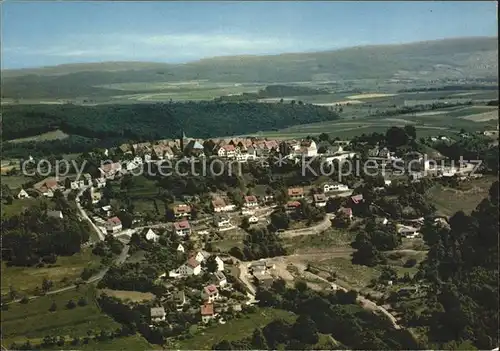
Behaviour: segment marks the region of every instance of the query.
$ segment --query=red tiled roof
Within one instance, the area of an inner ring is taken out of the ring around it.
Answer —
[[[287,202],[287,207],[296,207],[294,208],[300,207],[301,203],[298,201],[291,201]]]
[[[109,218],[107,221],[108,223],[117,225],[122,223],[121,222],[121,221],[118,217],[114,216],[116,217]]]
[[[190,227],[190,225],[188,221],[186,220],[187,221],[182,221],[176,222],[174,223],[174,227],[176,230],[189,229]]]
[[[201,315],[206,316],[210,316],[214,315],[214,305],[212,304],[205,304],[201,306]]]
[[[303,195],[304,191],[304,189],[302,188],[289,188],[288,191],[288,195],[290,196],[294,196]]]
[[[359,202],[363,201],[363,195],[361,194],[357,194],[359,195],[352,196],[351,199],[355,204],[359,203]]]
[[[326,201],[326,196],[323,194],[314,194],[314,201],[317,202],[321,202]]]
[[[222,147],[226,150],[224,151],[233,151],[235,150],[235,146],[231,144],[227,144]]]
[[[249,203],[250,202],[257,202],[257,198],[255,196],[251,195],[252,196],[245,196],[245,202]]]
[[[209,285],[204,288],[205,293],[209,295],[215,294],[219,291],[218,290],[216,286],[212,284],[213,285]]]
[[[194,268],[200,265],[200,263],[193,257],[192,257],[188,259],[187,264],[189,266],[192,268]]]
[[[227,206],[226,205],[226,204],[224,200],[220,198],[219,198],[212,200],[212,204],[214,208],[221,207]]]
[[[192,212],[191,211],[191,207],[188,205],[182,204],[184,205],[179,205],[174,207],[173,210],[175,214],[184,213]]]
[[[350,208],[341,208],[337,211],[339,212],[343,212],[342,213],[348,216],[352,216],[352,209]]]

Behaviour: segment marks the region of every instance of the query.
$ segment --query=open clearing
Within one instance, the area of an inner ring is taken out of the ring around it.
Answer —
[[[493,111],[481,113],[463,117],[459,117],[459,118],[476,122],[483,122],[493,120],[498,120],[499,115],[498,110]]]
[[[479,179],[473,180],[467,183],[462,184],[459,189],[449,188],[437,185],[428,191],[427,195],[440,213],[449,216],[461,210],[469,214],[487,195],[491,184],[495,181],[495,177],[484,177]]]
[[[276,319],[281,318],[290,322],[295,321],[296,315],[290,312],[284,310],[269,308],[259,308],[256,312],[249,315],[238,319],[234,319],[223,325],[218,325],[196,332],[194,337],[177,343],[176,349],[189,350],[195,350],[210,349],[212,345],[224,340],[231,341],[235,341],[252,335],[255,328],[261,328]]]
[[[398,94],[379,93],[366,93],[364,94],[352,95],[347,97],[347,99],[355,99],[353,100],[360,99],[366,99],[375,98],[388,97],[395,96]]]
[[[11,286],[19,292],[23,293],[32,294],[36,286],[41,287],[44,277],[53,281],[53,289],[55,289],[69,285],[76,279],[79,278],[82,271],[85,267],[96,267],[99,263],[99,258],[93,255],[90,248],[80,253],[70,256],[65,257],[59,256],[55,264],[39,268],[33,267],[14,267],[16,266],[7,267],[6,263],[2,261],[1,272],[1,291],[2,295],[7,294]]]
[[[100,294],[101,293],[118,298],[124,300],[129,300],[133,302],[137,302],[148,301],[153,300],[155,296],[151,293],[147,293],[135,291],[127,291],[107,289],[98,290]]]
[[[60,130],[56,130],[30,137],[14,139],[7,142],[16,143],[35,141],[44,141],[55,140],[64,139],[68,137],[69,137],[69,135]]]
[[[1,317],[2,327],[2,342],[4,346],[8,346],[13,342],[24,342],[27,338],[32,339],[41,339],[47,335],[74,337],[77,336],[82,337],[87,336],[88,330],[107,330],[112,331],[121,326],[105,314],[101,313],[94,299],[95,297],[93,286],[82,286],[78,291],[74,290],[50,296],[41,297],[30,301],[26,304],[15,303],[10,305],[7,311],[2,311]],[[82,306],[78,306],[73,309],[67,309],[65,306],[70,299],[76,303],[82,297],[86,299],[88,305]],[[50,313],[49,309],[54,301],[57,307],[56,311]]]

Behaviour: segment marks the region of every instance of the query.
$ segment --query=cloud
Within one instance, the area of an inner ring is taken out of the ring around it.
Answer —
[[[345,42],[334,42],[330,40],[320,40],[283,37],[255,37],[244,35],[229,35],[218,33],[199,34],[195,33],[141,34],[133,33],[111,33],[100,35],[93,35],[83,34],[67,37],[54,44],[42,48],[21,46],[17,47],[5,47],[4,52],[7,56],[13,54],[17,56],[34,55],[56,58],[71,58],[113,60],[128,60],[132,59],[147,60],[163,59],[161,61],[189,60],[215,56],[253,54],[275,54],[285,52],[294,52],[331,49],[349,45]],[[349,43],[355,45],[361,43]]]

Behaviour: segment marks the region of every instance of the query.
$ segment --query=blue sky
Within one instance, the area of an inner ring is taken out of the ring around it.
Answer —
[[[2,68],[34,67],[67,63],[110,61],[149,61],[178,63],[216,56],[248,54],[276,54],[286,52],[319,51],[359,45],[401,43],[454,37],[477,36],[496,36],[498,28],[496,2],[327,2],[66,2],[24,2],[8,0],[2,3]]]

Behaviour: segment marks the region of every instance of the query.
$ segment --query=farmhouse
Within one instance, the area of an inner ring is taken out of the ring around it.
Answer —
[[[173,208],[174,217],[177,219],[186,218],[186,219],[190,219],[191,215],[191,208],[189,205],[185,204],[179,204]]]
[[[217,286],[221,287],[221,288],[227,285],[227,280],[223,272],[222,271],[218,271],[213,274],[214,279],[213,280]]]
[[[300,187],[296,188],[289,188],[288,191],[288,195],[291,200],[296,200],[300,199],[304,197],[304,189]]]
[[[204,288],[202,292],[202,297],[206,302],[211,303],[219,299],[220,295],[219,296],[219,292],[216,286],[212,284],[205,287]]]
[[[114,179],[114,178],[122,169],[122,165],[118,162],[114,162],[116,163],[109,163],[102,165],[99,169],[100,173],[101,171],[101,176],[106,179]]]
[[[44,180],[33,185],[33,189],[34,189],[42,195],[48,197],[53,197],[54,195],[54,191],[58,189],[58,183],[56,179],[54,178],[48,178]]]
[[[226,203],[222,198],[218,197],[212,201],[212,207],[214,212],[216,213],[233,211],[235,207],[235,205],[231,204],[226,204]]]
[[[340,215],[342,215],[351,220],[352,220],[353,216],[352,209],[350,208],[341,207],[337,212]]]
[[[286,205],[286,212],[288,213],[292,213],[296,211],[297,211],[298,208],[300,208],[301,204],[299,201],[288,201]]]
[[[178,268],[178,272],[177,273],[182,276],[200,275],[201,271],[201,264],[193,257],[189,259],[188,260],[185,264]]]
[[[244,206],[247,208],[254,208],[258,206],[258,202],[256,197],[252,195],[250,196],[245,196],[244,201]]]

